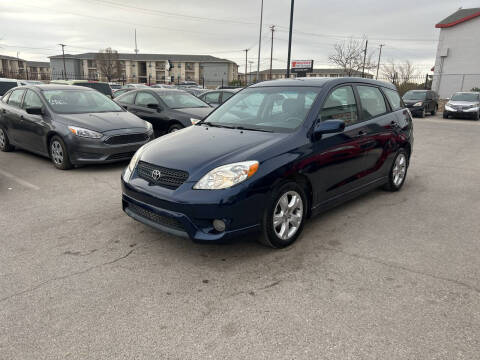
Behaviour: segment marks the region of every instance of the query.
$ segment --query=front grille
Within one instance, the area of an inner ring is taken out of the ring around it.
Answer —
[[[186,181],[189,175],[186,171],[171,169],[155,165],[140,161],[137,168],[138,176],[143,179],[153,184],[173,189],[176,189]],[[161,173],[157,180],[153,178],[153,173],[156,169]]]
[[[149,137],[148,133],[145,133],[141,134],[134,134],[120,135],[112,136],[105,140],[104,142],[107,144],[114,145],[118,145],[134,143],[142,142],[146,141],[150,138]]]
[[[163,226],[178,230],[185,231],[182,225],[179,221],[174,218],[163,216],[153,212],[131,203],[128,203],[127,206],[128,209],[137,215],[154,222]]]
[[[135,153],[136,152],[127,152],[125,153],[121,153],[113,154],[109,156],[108,156],[107,160],[113,160],[128,159],[132,158]]]

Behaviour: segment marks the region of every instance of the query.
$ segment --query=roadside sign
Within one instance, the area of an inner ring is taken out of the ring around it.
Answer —
[[[308,73],[313,71],[313,60],[292,60],[291,68],[291,72],[294,73]]]

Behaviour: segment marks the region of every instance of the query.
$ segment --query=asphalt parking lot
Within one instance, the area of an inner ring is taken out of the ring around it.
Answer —
[[[415,141],[413,156],[406,184],[400,193],[389,193],[379,190],[310,220],[300,240],[290,248],[280,251],[263,247],[250,238],[228,244],[200,245],[156,231],[127,217],[121,210],[120,173],[125,164],[85,167],[69,171],[57,171],[48,160],[22,151],[0,154],[0,359],[332,359],[479,359],[480,346],[480,122],[464,120],[445,120],[437,116],[414,120]]]

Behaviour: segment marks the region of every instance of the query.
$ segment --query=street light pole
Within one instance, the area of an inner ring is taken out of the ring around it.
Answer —
[[[290,20],[289,34],[288,53],[287,67],[287,71],[286,75],[287,79],[290,78],[290,68],[291,52],[292,32],[293,23],[294,5],[294,0],[291,0]]]
[[[270,64],[270,68],[269,79],[272,80],[272,69],[273,51],[273,43],[274,37],[273,39],[275,29],[275,25],[273,25],[270,27],[271,31],[271,49]]]
[[[64,77],[63,75],[64,80],[67,80],[66,75],[66,67],[65,58],[64,47],[67,45],[63,44],[59,44],[62,48],[62,55],[63,61],[64,73]]]
[[[257,71],[256,80],[258,83],[259,79],[260,64],[261,48],[262,31],[263,21],[263,0],[261,0],[261,13],[260,22],[259,39],[258,58]]]
[[[378,80],[379,69],[380,65],[382,51],[382,47],[386,45],[384,44],[380,44],[379,46],[380,50],[379,48],[379,54],[377,66],[376,75],[376,80]]]
[[[247,76],[248,68],[247,70],[248,62],[248,53],[249,49],[245,49],[244,52],[245,50],[245,85],[247,85]]]
[[[364,55],[362,71],[362,78],[364,78],[365,72],[366,58],[368,46],[368,38],[365,43]]]

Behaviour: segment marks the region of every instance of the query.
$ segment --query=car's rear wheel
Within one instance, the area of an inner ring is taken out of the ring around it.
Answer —
[[[261,242],[266,245],[275,248],[283,248],[288,246],[297,240],[303,229],[308,207],[308,203],[303,188],[294,182],[289,182],[282,185],[274,191],[272,197],[267,206],[263,217]]]
[[[11,145],[10,144],[6,131],[2,128],[0,126],[0,151],[6,152],[11,151],[15,148]]]
[[[397,154],[394,161],[389,174],[388,182],[385,186],[385,189],[392,192],[397,191],[401,189],[406,179],[409,162],[407,153],[404,149],[400,149]]]
[[[183,126],[179,124],[174,124],[170,126],[168,130],[168,133],[170,133],[183,129]]]
[[[54,136],[51,140],[49,145],[50,151],[50,156],[53,163],[56,168],[63,170],[67,170],[72,168],[73,166],[70,161],[68,151],[66,146],[62,139],[58,136]]]

